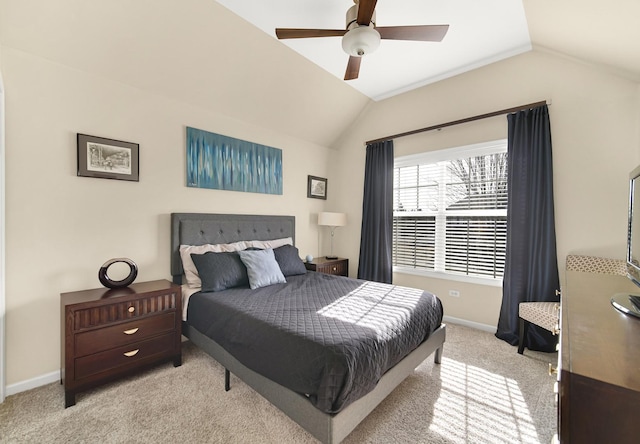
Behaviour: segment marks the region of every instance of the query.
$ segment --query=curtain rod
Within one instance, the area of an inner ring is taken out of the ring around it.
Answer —
[[[368,141],[367,140],[366,145],[373,143],[385,141],[420,133],[469,122],[483,119],[496,116],[533,108],[547,104],[546,101],[541,101],[533,103],[501,110],[453,121],[428,127],[418,129],[393,135]]]

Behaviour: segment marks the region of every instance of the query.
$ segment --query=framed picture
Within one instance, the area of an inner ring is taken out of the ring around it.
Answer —
[[[139,144],[92,136],[78,133],[77,136],[77,176],[100,178],[135,181],[139,181]]]
[[[307,197],[327,200],[327,180],[328,179],[309,175],[308,178],[308,188]]]
[[[223,190],[283,195],[283,173],[282,150],[280,149],[194,128],[186,127],[187,138],[186,142],[187,186],[192,187]]]

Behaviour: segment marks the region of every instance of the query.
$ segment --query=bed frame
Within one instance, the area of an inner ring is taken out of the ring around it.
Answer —
[[[225,389],[229,388],[229,372],[233,373],[320,441],[328,444],[339,443],[419,365],[429,356],[435,353],[434,362],[440,364],[447,329],[443,324],[424,342],[395,366],[385,373],[373,390],[363,397],[350,404],[337,414],[328,414],[316,408],[306,397],[276,383],[247,368],[219,345],[186,323],[183,323],[183,334],[217,361],[225,368]],[[295,218],[291,216],[235,215],[223,214],[171,213],[171,272],[174,283],[181,284],[183,272],[178,248],[182,244],[193,245],[227,243],[245,240],[268,240],[287,237],[292,237],[295,243]]]

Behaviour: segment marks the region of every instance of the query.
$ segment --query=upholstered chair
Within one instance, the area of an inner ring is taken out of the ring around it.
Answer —
[[[557,302],[524,302],[519,304],[519,340],[518,353],[523,355],[528,328],[531,323],[551,332],[554,335],[559,332],[559,322],[560,304]],[[556,294],[560,293],[556,289]]]
[[[518,353],[522,354],[524,350],[526,337],[528,328],[531,323],[547,330],[555,334],[559,333],[560,305],[558,302],[524,302],[519,304],[519,340]],[[566,270],[571,271],[619,275],[626,275],[626,263],[624,260],[604,258],[592,256],[572,255],[567,255]],[[556,295],[561,295],[557,290]]]

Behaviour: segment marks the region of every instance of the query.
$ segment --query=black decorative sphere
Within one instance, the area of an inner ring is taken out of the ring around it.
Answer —
[[[137,276],[138,270],[136,263],[127,258],[115,258],[107,261],[100,268],[98,274],[99,280],[101,284],[108,288],[117,288],[126,287],[133,283]],[[112,264],[120,262],[128,264],[130,268],[130,272],[128,276],[122,280],[118,281],[114,281],[110,279],[107,273],[109,268]]]

